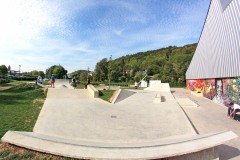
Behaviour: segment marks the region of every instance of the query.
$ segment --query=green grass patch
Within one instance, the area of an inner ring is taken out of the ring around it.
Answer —
[[[76,87],[78,89],[84,89],[85,88],[85,84],[77,84]]]
[[[50,82],[48,81],[43,81],[42,84],[45,85],[50,85]]]
[[[0,152],[0,158],[3,158],[9,155],[10,153],[11,152],[7,149]]]
[[[114,94],[115,90],[102,90],[100,91],[99,92],[99,98],[100,98],[106,101],[109,101],[113,94]]]
[[[13,84],[14,86],[8,90],[0,91],[0,121],[1,119],[0,128],[0,139],[8,130],[21,131],[32,131],[33,128],[35,124],[40,111],[43,105],[45,97],[43,90],[39,89],[34,89],[34,84],[28,84],[21,82],[13,82],[9,84]]]

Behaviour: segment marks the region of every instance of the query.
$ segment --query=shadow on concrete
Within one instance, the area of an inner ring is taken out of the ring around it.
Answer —
[[[175,93],[177,91],[171,91],[171,93]]]
[[[116,103],[117,103],[124,100],[129,97],[135,94],[137,92],[126,90],[123,89],[118,96],[115,102]]]
[[[223,144],[218,147],[219,159],[224,160],[226,160],[234,158],[240,156],[240,150],[237,148]]]
[[[163,96],[161,96],[161,102],[166,102],[166,98]]]

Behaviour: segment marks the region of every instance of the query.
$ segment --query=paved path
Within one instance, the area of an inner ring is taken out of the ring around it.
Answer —
[[[199,133],[202,134],[218,131],[231,130],[239,136],[240,136],[240,122],[235,121],[231,119],[230,119],[226,116],[227,112],[227,108],[224,106],[217,104],[206,98],[202,97],[197,97],[193,95],[188,91],[184,89],[171,89],[174,93],[172,94],[176,97],[188,97],[200,106],[198,107],[185,107],[183,108],[186,113],[196,128]],[[221,160],[234,159],[240,159],[240,138],[231,141],[225,144],[219,146],[219,155]]]

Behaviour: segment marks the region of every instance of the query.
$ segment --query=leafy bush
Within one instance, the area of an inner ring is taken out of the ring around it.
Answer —
[[[8,79],[0,79],[0,84],[9,83],[11,81]]]
[[[36,77],[28,77],[25,76],[21,77],[12,77],[12,79],[19,81],[32,81],[36,80]]]

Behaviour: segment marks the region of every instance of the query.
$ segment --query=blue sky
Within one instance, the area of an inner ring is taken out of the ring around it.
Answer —
[[[203,26],[209,5],[210,0],[64,0],[0,0],[0,64],[10,65],[12,69],[18,70],[18,66],[21,65],[21,71],[42,70],[44,71],[52,65],[61,65],[70,72],[81,69],[87,69],[94,70],[96,62],[104,58],[109,58],[111,54],[114,59],[129,54],[133,54],[142,51],[153,50],[172,45],[181,46],[187,44],[198,42],[199,37]]]

